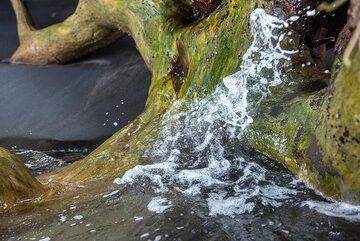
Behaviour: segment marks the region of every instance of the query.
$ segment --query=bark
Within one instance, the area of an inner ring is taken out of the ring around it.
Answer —
[[[145,111],[137,119],[114,135],[86,158],[50,176],[59,183],[82,183],[95,179],[119,176],[130,168],[145,161],[141,157],[145,144],[157,138],[161,116],[174,101],[181,98],[198,98],[212,92],[222,79],[238,70],[242,56],[251,43],[248,22],[250,12],[257,6],[262,6],[268,9],[286,9],[285,1],[268,2],[259,0],[245,1],[238,0],[234,1],[212,1],[218,6],[209,8],[213,12],[203,19],[194,18],[192,10],[198,1],[154,0],[149,1],[135,0],[129,1],[81,0],[75,14],[62,23],[40,30],[33,30],[20,0],[13,0],[14,7],[17,12],[21,45],[12,58],[12,62],[37,63],[50,63],[67,61],[113,40],[113,35],[123,32],[130,34],[134,39],[141,54],[153,74]],[[294,68],[299,68],[298,75],[290,77],[294,80],[290,88],[278,88],[275,95],[266,98],[254,112],[255,122],[248,130],[246,134],[250,144],[257,150],[263,152],[281,162],[294,173],[302,177],[321,191],[332,197],[355,202],[360,202],[360,184],[356,181],[359,177],[360,143],[359,118],[360,114],[359,97],[356,92],[360,87],[359,56],[358,44],[350,44],[345,55],[345,63],[337,77],[334,71],[329,87],[325,82],[330,76],[322,74],[315,68],[304,71],[300,69],[298,60],[294,60]],[[357,34],[356,29],[352,38],[357,43]],[[283,11],[284,17],[289,17],[290,12]],[[276,140],[286,140],[281,145]]]
[[[57,24],[41,30],[36,30],[33,25],[26,7],[23,0],[11,0],[17,18],[18,26],[18,31],[20,43],[19,47],[10,60],[13,63],[36,64],[45,64],[64,63],[82,56],[104,46],[110,44],[124,35],[120,30],[107,27],[101,24],[88,1],[80,1],[75,13],[61,24]]]
[[[346,24],[342,30],[338,38],[337,39],[335,47],[335,52],[336,56],[340,59],[342,59],[345,53],[345,49],[349,44],[352,37],[354,31],[356,35],[356,29],[358,26],[360,22],[360,5],[359,1],[354,0],[350,0],[350,6],[348,10],[349,17]],[[333,10],[334,8],[338,8],[342,5],[349,1],[338,0],[336,5],[326,5],[323,8],[329,11]],[[351,45],[354,45],[354,41],[357,42],[354,39],[352,43],[351,41]],[[350,57],[346,56],[345,58],[346,60]],[[347,60],[344,61],[347,62]]]

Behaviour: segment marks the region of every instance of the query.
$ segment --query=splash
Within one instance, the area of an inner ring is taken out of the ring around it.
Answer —
[[[253,40],[252,44],[243,57],[242,64],[239,72],[225,78],[222,85],[218,86],[212,94],[204,99],[189,103],[185,100],[176,102],[163,118],[161,136],[145,155],[156,161],[151,165],[140,165],[126,172],[122,178],[117,178],[114,182],[118,184],[131,184],[141,181],[150,181],[155,192],[160,193],[175,191],[190,196],[201,195],[205,193],[210,215],[216,215],[221,214],[230,216],[252,211],[257,204],[279,206],[283,203],[279,200],[291,199],[298,192],[293,189],[279,186],[273,181],[266,179],[267,170],[257,163],[232,152],[238,149],[244,129],[254,121],[249,112],[258,102],[271,93],[271,87],[283,84],[282,72],[288,66],[289,54],[296,52],[286,50],[281,47],[281,43],[284,38],[287,23],[268,14],[262,9],[257,9],[250,15],[250,23]],[[186,111],[179,111],[185,107]]]
[[[315,210],[320,213],[324,214],[328,216],[343,218],[350,221],[355,222],[360,222],[360,206],[356,205],[353,205],[341,202],[334,202],[312,201],[306,201],[301,205],[306,206],[307,206],[311,209]]]
[[[158,196],[159,197],[155,197],[149,202],[148,206],[148,210],[152,212],[158,213],[162,213],[166,210],[172,207],[172,202],[168,200],[165,198]]]

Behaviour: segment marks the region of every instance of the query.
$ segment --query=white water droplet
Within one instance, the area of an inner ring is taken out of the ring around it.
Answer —
[[[171,207],[172,207],[172,202],[168,200],[165,198],[158,196],[160,197],[154,197],[150,202],[147,207],[149,211],[157,213],[163,213],[163,212]]]
[[[60,215],[60,222],[64,223],[67,219],[67,217],[63,215]]]
[[[155,241],[160,241],[162,237],[161,235],[157,235],[154,240]]]
[[[149,236],[149,233],[145,233],[140,236],[141,239]]]
[[[73,217],[73,219],[78,220],[84,219],[83,218],[83,216],[81,215],[77,215]]]
[[[143,220],[143,217],[136,216],[132,217],[134,218],[134,221],[139,221]]]
[[[49,237],[42,237],[42,238],[38,240],[40,241],[49,241],[52,239]]]
[[[297,21],[299,18],[299,16],[291,16],[288,20],[288,21],[293,22]]]
[[[314,10],[310,10],[306,12],[306,15],[309,16],[315,16],[316,14],[316,9],[312,9]]]

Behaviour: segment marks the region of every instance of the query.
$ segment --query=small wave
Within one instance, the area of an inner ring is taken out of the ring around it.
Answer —
[[[304,206],[308,206],[309,208],[326,215],[329,216],[343,218],[349,221],[356,222],[360,222],[360,206],[358,205],[352,205],[347,203],[341,202],[337,202],[311,201],[306,201],[301,204]]]
[[[171,207],[172,207],[172,202],[168,200],[165,198],[158,196],[159,197],[154,197],[147,206],[149,211],[157,213],[163,213],[163,212]]]

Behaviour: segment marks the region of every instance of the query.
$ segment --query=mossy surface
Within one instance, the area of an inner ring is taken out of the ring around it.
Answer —
[[[41,183],[34,178],[23,163],[17,157],[13,155],[8,151],[0,147],[0,209],[5,209],[15,204],[22,202],[26,200],[35,198],[40,196],[45,193],[45,189]]]
[[[174,101],[181,98],[200,98],[212,92],[224,77],[235,72],[241,63],[241,57],[251,42],[248,23],[249,16],[256,4],[261,5],[262,1],[224,1],[217,10],[204,19],[187,23],[180,21],[164,21],[163,16],[177,16],[180,12],[161,1],[153,1],[154,5],[137,7],[138,2],[133,0],[127,8],[132,10],[126,21],[135,21],[135,25],[129,23],[128,32],[134,37],[141,53],[152,68],[153,77],[145,112],[130,125],[117,133],[88,157],[61,172],[57,177],[81,182],[95,177],[112,176],[120,176],[127,170],[135,165],[147,161],[139,159],[150,142],[156,139],[159,129],[159,118]],[[272,92],[252,113],[255,121],[245,133],[249,143],[255,149],[268,155],[284,164],[289,170],[329,196],[355,202],[359,201],[359,185],[357,181],[359,177],[358,143],[359,137],[356,119],[359,114],[358,98],[353,90],[357,89],[359,77],[356,61],[358,57],[354,57],[352,68],[343,68],[335,81],[330,81],[330,76],[326,74],[319,74],[313,69],[303,69],[293,64],[299,70],[288,74],[289,83],[283,87],[274,88]],[[328,115],[329,98],[333,100],[332,96],[338,99],[332,102],[331,113],[339,112],[339,108],[346,106],[342,119],[346,123],[347,129],[337,130]],[[333,136],[333,131],[339,136],[337,142],[330,138],[324,138],[326,132],[332,132],[326,136]],[[120,1],[113,4],[113,11],[119,11]],[[139,33],[139,27],[144,25],[145,20],[148,27]],[[337,143],[344,139],[344,146],[339,148]],[[166,7],[166,13],[153,9],[162,9]],[[126,20],[116,19],[122,23]],[[344,93],[348,96],[345,101]],[[345,78],[353,81],[344,81]]]
[[[296,87],[292,89],[285,90],[282,95],[276,97],[272,96],[265,100],[257,111],[257,116],[254,123],[247,132],[247,137],[251,145],[257,150],[267,154],[282,163],[292,172],[326,195],[331,197],[356,203],[360,202],[360,153],[359,131],[360,123],[359,119],[360,113],[360,96],[357,92],[360,87],[360,54],[357,52],[353,54],[350,66],[341,66],[339,74],[332,77],[333,81],[327,81],[325,75],[321,81],[332,82],[329,86],[320,90],[308,91],[301,91]],[[299,75],[297,81],[304,84],[307,80],[301,79]],[[309,85],[317,86],[309,81]]]
[[[360,97],[359,93],[360,85],[360,51],[358,47],[351,52],[349,65],[343,65],[340,72],[334,80],[328,91],[321,109],[321,114],[317,116],[318,124],[315,134],[321,149],[323,165],[332,166],[336,171],[336,178],[338,183],[337,190],[337,195],[344,199],[360,202],[360,109]]]

